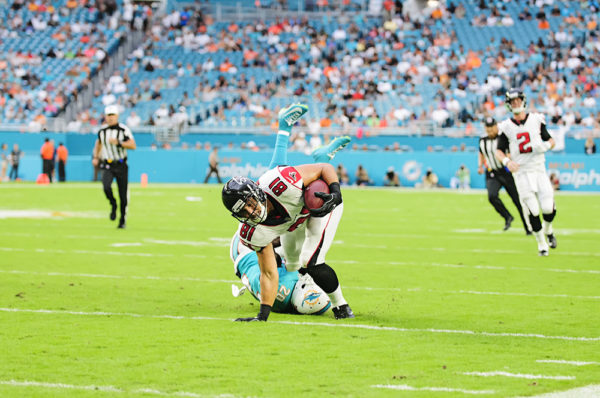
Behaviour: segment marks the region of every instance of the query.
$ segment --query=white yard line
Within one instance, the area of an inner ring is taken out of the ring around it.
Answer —
[[[405,391],[419,391],[442,392],[457,392],[465,394],[480,395],[490,394],[494,394],[496,392],[493,390],[469,390],[457,388],[439,387],[414,387],[406,385],[372,385],[373,388],[389,389]]]
[[[560,376],[540,375],[528,374],[512,373],[503,371],[481,372],[472,372],[464,372],[461,374],[466,375],[486,377],[492,377],[499,376],[515,378],[532,379],[538,379],[561,380],[574,380],[577,378],[574,376]]]
[[[600,397],[600,385],[589,385],[587,386],[581,387],[565,391],[559,392],[546,393],[541,395],[531,396],[528,398],[596,398]]]
[[[494,332],[463,330],[441,329],[412,329],[388,326],[377,326],[360,324],[348,323],[305,322],[279,321],[271,320],[270,323],[289,325],[350,328],[359,329],[383,331],[391,331],[413,333],[456,334],[489,337],[515,337],[574,341],[593,342],[600,341],[600,337],[580,337],[548,335],[537,333]],[[193,317],[176,315],[151,315],[131,313],[101,312],[72,311],[60,310],[37,309],[0,308],[0,312],[13,313],[34,313],[45,314],[87,316],[118,316],[138,318],[165,319],[198,320],[231,321],[233,320],[228,318],[207,317],[197,316]]]
[[[34,249],[12,248],[6,247],[0,247],[0,251],[11,252],[24,252],[47,253],[74,254],[84,254],[107,255],[125,256],[144,257],[175,257],[175,254],[155,253],[136,253],[126,252],[104,251],[78,250],[47,249],[42,249],[40,248]],[[206,258],[206,255],[184,254],[183,257],[198,258]]]
[[[148,276],[122,275],[95,274],[83,273],[73,273],[51,272],[38,272],[15,270],[0,270],[0,273],[19,274],[34,275],[49,276],[72,277],[98,278],[107,279],[124,279],[147,280],[186,281],[203,282],[214,283],[232,283],[241,282],[238,280],[212,279],[186,277],[170,277]]]
[[[95,278],[118,279],[153,280],[184,281],[204,282],[213,283],[239,283],[239,280],[213,279],[198,278],[181,276],[177,277],[153,276],[120,275],[77,273],[51,272],[42,272],[18,270],[0,270],[0,273],[48,276],[73,277]],[[454,291],[439,291],[431,289],[423,289],[419,287],[413,288],[393,288],[379,287],[357,286],[348,286],[344,285],[343,288],[348,289],[372,291],[387,291],[410,292],[416,292],[425,291],[430,293],[451,294],[487,295],[500,296],[542,297],[547,298],[585,299],[594,300],[600,300],[600,296],[585,296],[561,294],[537,294],[525,293],[503,292],[491,292],[469,291],[462,290]]]
[[[183,276],[177,277],[144,276],[126,275],[91,274],[87,273],[40,272],[17,270],[0,270],[0,273],[52,276],[71,277],[100,278],[115,279],[157,280],[182,281],[189,281],[215,283],[235,283],[240,280],[215,279],[211,279],[188,277]],[[344,286],[345,289],[351,289],[371,291],[386,291],[413,292],[426,291],[431,293],[454,294],[489,295],[502,296],[511,296],[534,297],[580,299],[600,300],[600,296],[585,296],[561,294],[537,294],[525,293],[503,292],[491,292],[469,291],[460,290],[458,291],[439,291],[431,289],[413,288],[393,288],[379,287],[357,286]]]
[[[197,398],[212,397],[234,397],[230,394],[208,395],[182,391],[172,392],[167,392],[151,388],[141,388],[130,390],[108,385],[109,386],[95,385],[78,385],[63,383],[55,383],[30,381],[4,380],[0,380],[0,385],[3,385],[17,387],[28,387],[46,389],[95,391],[129,394],[148,394],[162,396],[187,397]]]
[[[546,363],[561,364],[577,366],[598,365],[600,365],[600,362],[595,362],[577,361],[557,360],[536,360],[537,363]]]

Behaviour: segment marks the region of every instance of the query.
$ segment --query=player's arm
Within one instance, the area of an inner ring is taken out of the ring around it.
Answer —
[[[269,243],[268,245],[257,252],[259,267],[261,272],[260,277],[260,291],[261,289],[260,311],[256,317],[248,318],[239,318],[235,320],[247,322],[254,321],[267,321],[277,294],[279,279],[279,275],[277,269],[276,259],[272,243]]]
[[[505,134],[502,133],[498,135],[498,141],[496,153],[496,157],[503,165],[509,169],[509,171],[514,172],[519,169],[519,165],[515,162],[510,159],[506,154],[508,152],[509,146],[508,139]]]
[[[327,183],[329,187],[329,194],[322,192],[316,192],[315,196],[324,200],[323,205],[317,209],[310,209],[311,215],[317,217],[322,217],[328,214],[342,203],[342,196],[339,181],[335,169],[331,164],[325,163],[319,163],[317,164],[308,164],[295,167],[302,177],[305,186],[318,179],[321,179]]]
[[[480,150],[478,157],[478,174],[482,174],[484,171],[484,159],[483,155]]]
[[[541,123],[540,127],[540,131],[542,142],[534,147],[534,151],[539,153],[543,153],[555,147],[555,140],[551,136],[548,131],[545,123]]]
[[[100,150],[100,143],[99,139],[97,139],[93,150],[93,154],[92,163],[94,166],[98,166],[99,162]]]

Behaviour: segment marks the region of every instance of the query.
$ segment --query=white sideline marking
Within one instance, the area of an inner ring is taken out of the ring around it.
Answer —
[[[563,364],[577,366],[596,365],[600,365],[600,362],[593,362],[577,361],[557,360],[536,360],[536,362],[541,363],[550,363]]]
[[[236,283],[240,280],[208,279],[180,276],[176,277],[145,276],[125,275],[94,274],[84,273],[43,272],[16,270],[0,270],[0,273],[31,275],[56,276],[71,277],[100,278],[116,279],[159,280],[184,281],[209,282],[210,283],[218,282],[227,283]],[[600,296],[575,296],[564,294],[538,294],[524,293],[502,292],[491,292],[469,291],[462,290],[454,291],[439,291],[431,289],[423,289],[419,287],[413,288],[395,288],[379,287],[357,286],[348,286],[344,285],[343,289],[350,289],[372,291],[399,291],[414,292],[425,291],[433,293],[454,294],[490,295],[503,296],[541,297],[552,298],[582,299],[600,300]]]
[[[98,212],[74,212],[68,211],[46,210],[38,210],[34,209],[24,210],[16,210],[0,209],[0,219],[15,218],[40,219],[45,218],[63,218],[68,217],[91,218],[98,218],[102,217]]]
[[[131,394],[150,394],[162,396],[173,396],[199,398],[208,397],[208,395],[203,395],[191,392],[179,391],[171,393],[149,388],[142,388],[131,390],[124,389],[113,386],[85,385],[77,385],[61,383],[53,383],[32,381],[0,380],[0,385],[6,385],[16,387],[34,387],[50,389],[85,390],[83,391],[96,391]],[[232,394],[221,394],[212,396],[210,397],[234,397]]]
[[[468,390],[456,388],[438,387],[414,387],[406,385],[373,385],[370,387],[377,388],[381,388],[398,390],[407,391],[421,391],[444,392],[460,392],[460,393],[477,395],[482,394],[493,394],[496,392],[493,390]]]
[[[483,249],[470,249],[462,248],[456,249],[444,247],[419,247],[409,246],[406,247],[398,246],[378,245],[370,244],[358,244],[353,246],[368,249],[392,249],[396,251],[425,251],[429,252],[433,251],[446,252],[455,252],[486,253],[515,254],[533,255],[533,257],[537,253],[533,250],[521,250],[499,249],[493,249],[489,248]],[[571,256],[575,255],[584,256],[593,256],[600,257],[600,252],[575,252],[553,251],[551,256]]]
[[[282,321],[269,321],[272,323],[290,325],[311,326],[334,327],[362,329],[370,330],[408,332],[425,333],[452,334],[460,334],[476,336],[497,337],[517,337],[576,341],[600,341],[600,337],[584,337],[558,336],[530,333],[490,332],[480,332],[468,330],[434,329],[414,329],[386,326],[377,326],[360,324],[346,323],[306,322]],[[101,312],[72,311],[62,310],[34,309],[4,308],[0,308],[0,312],[53,314],[68,315],[97,316],[119,316],[139,318],[168,319],[230,321],[234,319],[225,318],[194,316],[194,317],[171,315],[151,315],[131,313]]]
[[[186,196],[185,200],[191,202],[199,202],[203,200],[203,198],[202,197],[192,196]]]
[[[107,255],[128,256],[151,257],[175,257],[175,254],[153,253],[134,253],[124,252],[102,251],[78,250],[47,249],[30,249],[16,248],[0,247],[0,251],[15,252],[26,252],[49,253],[74,254],[92,254]],[[206,255],[184,254],[183,257],[200,258],[206,258]]]
[[[100,274],[78,273],[46,272],[42,272],[15,270],[0,270],[0,273],[53,276],[76,277],[117,279],[158,280],[191,281],[215,283],[213,282],[230,283],[240,282],[238,280],[208,279],[181,276],[181,277],[140,276],[130,275],[116,275]],[[433,293],[460,294],[488,295],[507,296],[539,297],[600,300],[600,296],[575,296],[564,294],[536,294],[524,293],[502,292],[490,292],[468,291],[461,290],[457,291],[439,291],[431,289],[413,288],[404,289],[400,288],[373,287],[359,286],[346,286],[345,284],[344,289],[351,289],[373,291],[381,290],[386,291],[405,291],[410,292],[417,291],[425,291]]]
[[[128,243],[113,243],[108,246],[115,247],[138,247],[142,245],[141,243],[137,242],[132,242]]]
[[[513,373],[502,371],[494,371],[490,372],[463,372],[462,375],[468,375],[486,377],[502,376],[507,377],[529,379],[539,379],[562,380],[573,380],[577,377],[573,376],[557,376],[539,375],[527,374]]]
[[[439,263],[433,262],[429,263],[421,262],[399,262],[370,262],[370,264],[385,265],[397,265],[410,266],[414,265],[453,268],[481,269],[500,270],[519,270],[534,271],[538,272],[541,271],[563,273],[583,273],[600,274],[600,270],[582,270],[566,269],[544,268],[522,267],[509,267],[501,266],[479,265],[454,264],[448,263]],[[344,261],[338,261],[332,260],[332,263],[344,263]]]
[[[580,295],[573,296],[565,294],[536,294],[528,293],[506,292],[491,292],[469,291],[460,290],[458,291],[447,291],[446,293],[472,294],[475,295],[488,295],[511,296],[536,297],[559,298],[570,298],[587,299],[600,300],[600,296],[578,296]]]
[[[167,245],[175,245],[198,246],[208,246],[206,245],[216,246],[213,244],[208,242],[200,241],[172,241],[168,240],[148,239],[144,239],[145,242],[149,243]],[[229,246],[229,243],[226,245]]]
[[[528,398],[596,398],[600,396],[600,385],[589,385],[582,387],[573,389],[565,391],[548,393],[531,397]]]
[[[50,276],[73,277],[98,278],[113,279],[125,279],[148,280],[158,280],[181,281],[207,282],[212,283],[235,283],[240,281],[238,280],[208,279],[188,277],[170,277],[148,276],[122,275],[95,274],[79,273],[45,272],[47,273],[15,270],[0,270],[0,273],[20,274],[37,275]]]

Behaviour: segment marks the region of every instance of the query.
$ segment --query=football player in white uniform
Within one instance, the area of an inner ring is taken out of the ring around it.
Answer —
[[[553,232],[552,222],[556,214],[553,189],[546,171],[544,153],[554,147],[555,142],[548,132],[546,126],[545,117],[542,113],[526,112],[526,97],[522,91],[512,88],[506,94],[505,103],[509,111],[513,113],[513,117],[505,120],[498,124],[500,133],[497,147],[496,156],[513,174],[516,185],[522,205],[524,214],[528,216],[531,229],[537,241],[539,256],[547,256],[549,248],[557,248],[557,242]],[[540,220],[540,207],[543,218],[543,226]]]
[[[335,169],[328,163],[294,166],[278,166],[262,175],[257,182],[244,177],[234,177],[226,183],[222,191],[222,199],[225,206],[240,223],[238,233],[243,244],[256,251],[261,273],[260,279],[261,305],[259,315],[251,318],[238,318],[237,321],[266,321],[270,312],[277,294],[278,282],[277,266],[272,241],[280,237],[288,270],[300,270],[301,274],[309,274],[313,279],[327,294],[332,302],[335,319],[353,318],[354,314],[345,300],[335,271],[325,263],[325,256],[332,244],[343,210],[341,190]],[[323,179],[329,186],[330,193],[315,193],[325,201],[323,207],[308,211],[304,205],[303,188],[317,179]],[[295,104],[281,111],[279,117],[279,134],[288,136],[295,122],[309,110],[305,105]]]

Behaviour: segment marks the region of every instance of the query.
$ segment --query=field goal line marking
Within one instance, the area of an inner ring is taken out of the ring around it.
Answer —
[[[537,380],[537,379],[560,380],[574,380],[577,378],[574,376],[566,376],[558,375],[554,376],[550,375],[541,375],[527,374],[513,373],[504,371],[500,371],[482,372],[473,371],[471,372],[462,372],[463,375],[477,376],[486,377],[493,377],[498,376],[515,378],[532,379]]]
[[[493,390],[469,390],[457,388],[439,387],[415,387],[407,385],[372,385],[373,388],[389,389],[405,391],[419,391],[442,392],[460,392],[460,393],[476,395],[494,394],[496,392]]]
[[[424,333],[455,334],[490,337],[513,337],[536,338],[543,339],[593,342],[600,341],[600,337],[580,337],[547,335],[536,333],[494,332],[463,330],[441,329],[413,329],[388,326],[379,326],[360,324],[344,323],[311,322],[277,321],[273,320],[269,323],[289,325],[332,327],[350,328],[383,331],[411,332]],[[204,320],[227,321],[233,321],[233,319],[226,318],[195,316],[165,315],[153,315],[130,313],[104,312],[71,311],[63,310],[33,309],[6,308],[0,308],[0,312],[53,314],[64,315],[99,316],[120,316],[138,318],[169,319],[190,320]]]
[[[106,279],[123,279],[146,280],[188,281],[214,283],[240,283],[240,280],[215,279],[208,279],[180,276],[172,277],[124,275],[96,274],[82,273],[44,272],[13,270],[0,270],[0,273],[11,274],[33,275],[46,276],[73,277],[95,278]],[[395,288],[379,287],[357,286],[350,286],[344,285],[342,288],[371,291],[384,291],[415,292],[426,291],[432,293],[457,294],[504,296],[533,297],[554,298],[581,299],[600,300],[600,296],[585,296],[561,294],[544,294],[511,292],[485,292],[465,290],[439,291],[431,289],[413,288]]]
[[[190,397],[193,398],[218,397],[235,397],[231,394],[209,395],[205,395],[191,392],[179,391],[171,393],[151,388],[140,388],[132,390],[129,390],[109,385],[105,386],[99,385],[77,385],[62,383],[55,383],[32,381],[27,380],[23,381],[13,380],[0,380],[0,385],[5,385],[15,387],[33,387],[49,389],[59,389],[74,390],[95,391],[132,394],[148,394],[162,396]]]

